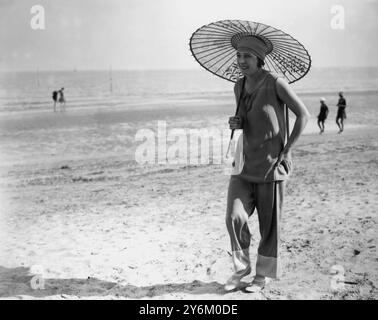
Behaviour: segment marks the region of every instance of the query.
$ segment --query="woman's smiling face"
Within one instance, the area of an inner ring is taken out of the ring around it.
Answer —
[[[256,56],[250,52],[242,50],[238,50],[237,53],[237,62],[238,66],[242,73],[245,76],[254,74],[258,69],[257,64],[258,60]]]

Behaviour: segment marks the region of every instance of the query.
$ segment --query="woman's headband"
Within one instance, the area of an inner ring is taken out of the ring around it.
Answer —
[[[258,57],[262,60],[264,60],[266,55],[267,49],[267,47],[263,40],[253,36],[248,36],[241,38],[238,42],[236,48],[238,50],[244,50],[253,54]]]

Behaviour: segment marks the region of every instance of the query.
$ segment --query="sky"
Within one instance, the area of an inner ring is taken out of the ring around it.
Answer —
[[[122,69],[139,70],[162,69],[193,69],[200,68],[189,52],[189,40],[192,33],[203,25],[223,19],[236,19],[260,22],[285,31],[302,43],[310,53],[313,67],[372,66],[378,66],[378,47],[376,39],[378,32],[378,0],[265,0],[261,1],[249,0],[48,0],[0,0],[0,70],[74,70],[91,70]],[[45,18],[45,30],[32,30],[31,21],[34,15],[31,11],[33,5],[40,5],[44,8]],[[344,29],[334,29],[331,22],[340,11],[335,12],[335,5],[341,6],[344,12]]]

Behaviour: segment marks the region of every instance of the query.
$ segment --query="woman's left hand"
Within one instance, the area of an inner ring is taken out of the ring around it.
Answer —
[[[289,153],[285,153],[282,151],[279,155],[277,160],[274,166],[274,168],[276,168],[282,163],[286,170],[288,171],[290,169],[285,167],[288,166],[287,162],[290,162],[291,159],[290,158]]]

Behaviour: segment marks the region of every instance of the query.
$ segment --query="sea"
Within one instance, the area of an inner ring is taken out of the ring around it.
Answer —
[[[0,168],[16,165],[45,166],[47,162],[61,167],[77,160],[87,162],[91,159],[113,158],[133,162],[146,134],[156,136],[163,125],[168,137],[170,132],[180,132],[184,142],[190,129],[217,129],[223,133],[218,142],[225,146],[229,139],[228,117],[234,115],[236,106],[233,90],[234,84],[209,73],[201,69],[196,70],[170,70],[130,71],[115,70],[97,71],[84,71],[78,70],[64,71],[6,72],[0,73]],[[347,103],[346,131],[359,129],[365,127],[377,126],[378,112],[378,68],[312,68],[304,78],[290,85],[310,110],[311,118],[303,134],[319,134],[316,119],[320,104],[320,98],[324,97],[330,109],[329,118],[326,122],[326,134],[337,134],[338,129],[334,120],[337,110],[338,92],[343,90]],[[52,92],[63,87],[66,100],[66,111],[53,112]],[[224,147],[220,156],[224,156]]]
[[[79,108],[129,108],[140,105],[158,105],[165,102],[182,102],[195,99],[219,99],[233,97],[233,83],[211,74],[204,70],[162,70],[140,71],[111,70],[101,71],[81,71],[76,69],[68,71],[0,72],[0,112],[39,111],[52,111],[52,92],[63,87],[68,108],[72,110]],[[337,93],[342,90],[346,96],[358,92],[378,91],[378,67],[366,68],[352,67],[354,68],[312,68],[305,77],[292,84],[293,89],[300,95],[334,96],[334,100],[337,100]]]

